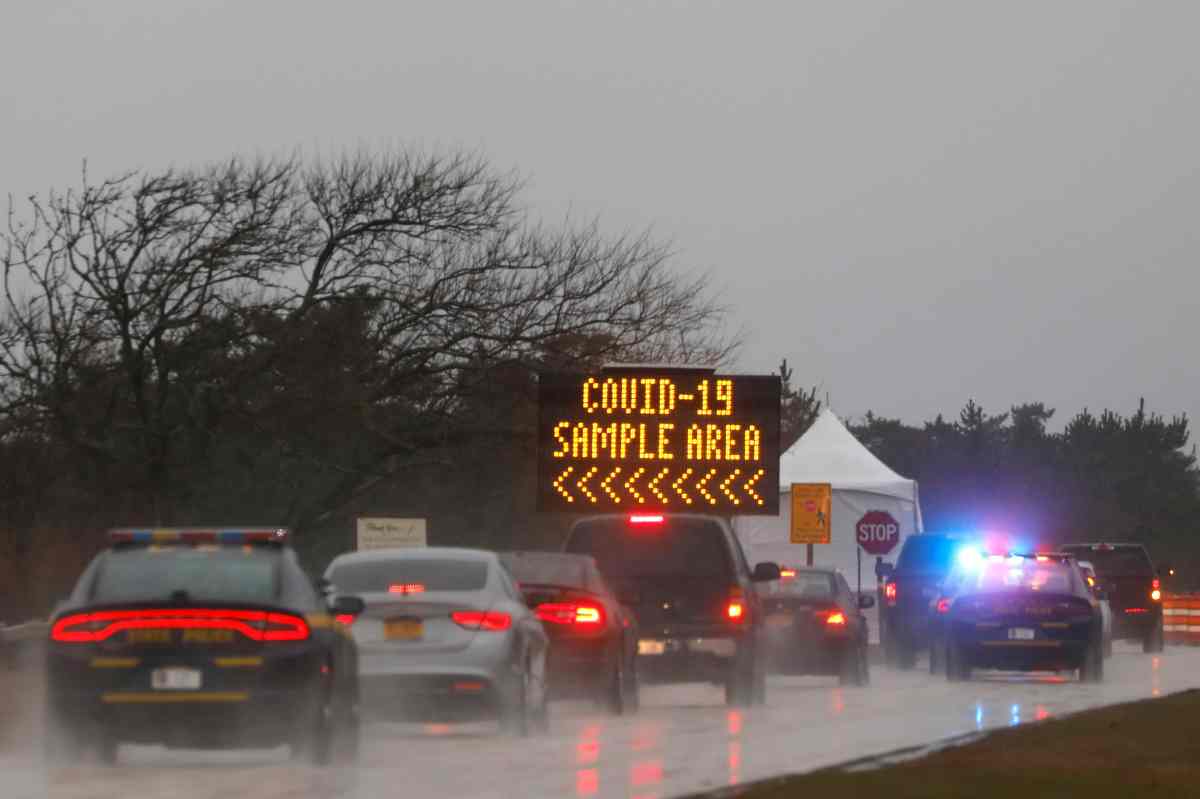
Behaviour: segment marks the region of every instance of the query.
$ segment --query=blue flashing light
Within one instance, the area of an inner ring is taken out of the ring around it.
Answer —
[[[974,570],[979,568],[983,563],[983,555],[978,549],[971,547],[965,547],[957,551],[956,557],[956,561],[961,568],[968,570]]]

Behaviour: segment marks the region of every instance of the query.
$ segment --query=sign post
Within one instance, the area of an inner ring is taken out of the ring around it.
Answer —
[[[594,373],[544,373],[539,375],[538,470],[537,510],[572,513],[619,512],[650,510],[731,515],[777,515],[779,502],[779,462],[781,381],[776,375],[718,375],[711,369],[631,365],[610,367]]]
[[[803,484],[793,483],[790,490],[790,541],[794,544],[806,544],[806,566],[812,566],[814,558],[813,544],[829,544],[831,540],[831,485],[826,483]]]

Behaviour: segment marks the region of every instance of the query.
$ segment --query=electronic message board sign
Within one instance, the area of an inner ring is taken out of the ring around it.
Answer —
[[[778,376],[719,375],[708,369],[621,367],[589,373],[544,373],[539,377],[538,510],[583,513],[653,510],[731,515],[777,515],[780,494],[779,465],[781,383]]]

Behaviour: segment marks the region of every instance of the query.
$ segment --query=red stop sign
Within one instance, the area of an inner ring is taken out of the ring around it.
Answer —
[[[856,524],[857,541],[864,551],[872,555],[885,555],[895,548],[900,536],[900,526],[889,513],[882,511],[868,511]]]

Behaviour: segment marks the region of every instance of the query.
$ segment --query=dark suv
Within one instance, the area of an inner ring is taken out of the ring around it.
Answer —
[[[1109,601],[1112,613],[1112,639],[1140,640],[1146,653],[1159,653],[1164,648],[1161,583],[1151,559],[1143,546],[1135,543],[1093,543],[1065,545],[1061,549],[1080,560],[1092,562],[1101,589]]]
[[[605,515],[581,519],[574,524],[565,543],[565,552],[591,555],[623,604],[633,609],[639,628],[637,667],[640,679],[649,682],[707,681],[725,685],[727,704],[744,705],[764,703],[767,661],[764,611],[755,584],[780,579],[778,565],[760,562],[751,572],[737,537],[724,519],[700,515],[647,513],[629,515]]]
[[[909,536],[903,544],[895,566],[884,569],[885,578],[880,597],[880,637],[886,662],[900,668],[912,668],[915,664],[917,653],[927,647],[930,604],[937,599],[940,587],[954,564],[956,552],[965,544],[960,538],[939,534],[923,533]]]

